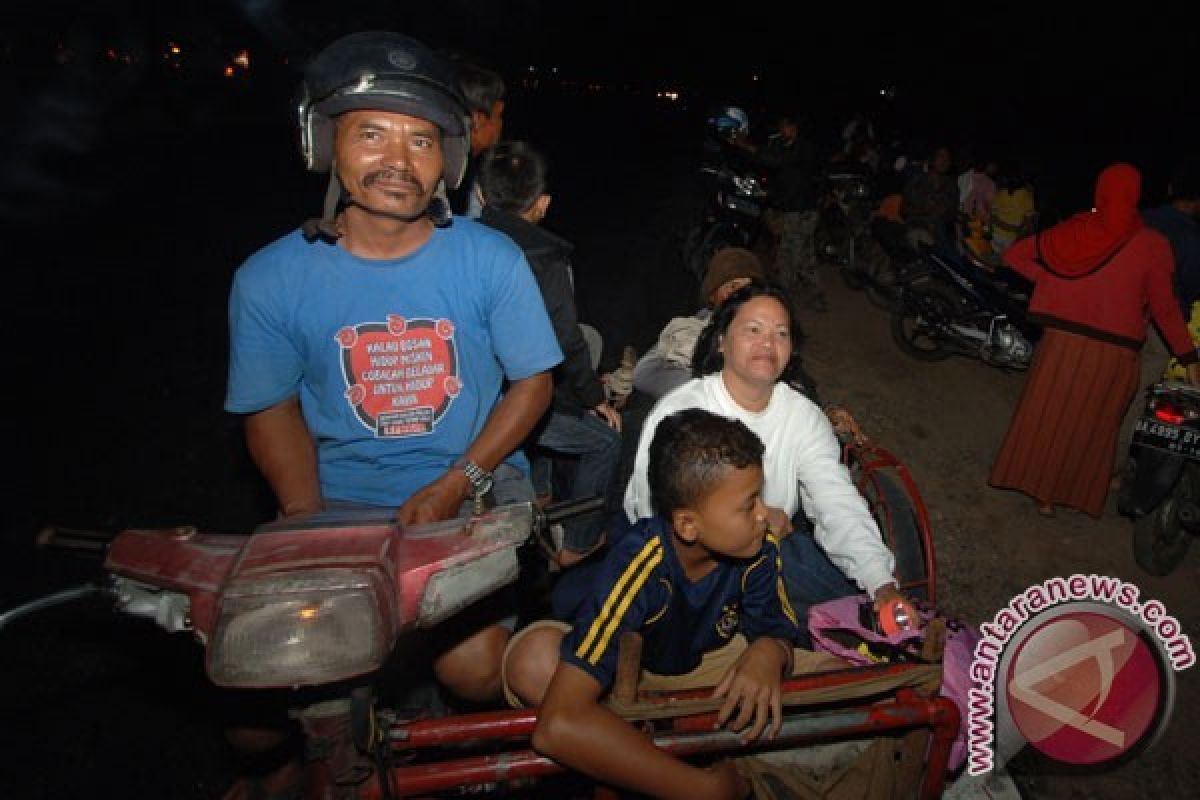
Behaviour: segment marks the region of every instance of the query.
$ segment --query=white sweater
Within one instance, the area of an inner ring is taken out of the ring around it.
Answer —
[[[820,408],[783,382],[777,383],[765,411],[751,412],[738,405],[729,394],[719,372],[690,381],[662,398],[647,416],[639,442],[633,473],[625,493],[624,510],[630,521],[653,515],[648,480],[648,448],[658,424],[667,415],[688,408],[698,408],[743,421],[765,444],[763,502],[792,516],[801,505],[815,524],[815,538],[836,566],[872,596],[879,586],[894,581],[894,557],[884,543],[870,511],[840,461],[840,446],[830,423]]]

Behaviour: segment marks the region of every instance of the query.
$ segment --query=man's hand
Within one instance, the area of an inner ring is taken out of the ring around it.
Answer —
[[[768,525],[771,532],[781,539],[790,534],[793,530],[791,520],[787,514],[781,509],[767,506]]]
[[[592,412],[602,419],[605,423],[618,432],[622,432],[622,418],[620,412],[607,402],[602,402],[593,408]]]
[[[711,793],[707,793],[704,797],[710,797],[716,800],[742,800],[750,795],[751,788],[747,781],[742,777],[733,761],[724,759],[715,763],[706,770],[712,777],[713,786]]]
[[[417,491],[401,506],[396,515],[398,521],[405,526],[441,521],[456,517],[462,504],[470,495],[470,482],[461,470],[453,469],[441,477]]]
[[[754,742],[766,730],[768,739],[773,739],[782,725],[781,683],[783,670],[790,658],[777,641],[767,638],[761,638],[752,643],[725,675],[714,691],[713,697],[725,697],[726,701],[718,713],[717,723],[741,734],[744,742]],[[738,715],[730,720],[736,709]]]
[[[883,607],[894,601],[898,601],[904,609],[915,628],[919,623],[916,609],[908,599],[900,593],[894,583],[890,583],[880,586],[875,592],[873,609],[877,615]]]

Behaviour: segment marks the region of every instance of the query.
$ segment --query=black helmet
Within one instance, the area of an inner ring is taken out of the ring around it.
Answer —
[[[444,159],[443,178],[450,189],[458,187],[466,170],[470,140],[470,117],[467,105],[458,87],[453,67],[423,44],[409,37],[394,33],[373,31],[350,34],[335,41],[318,54],[306,67],[297,109],[302,153],[308,170],[323,172],[330,169],[333,158],[334,116],[351,110],[374,109],[389,111],[427,119],[441,128]]]

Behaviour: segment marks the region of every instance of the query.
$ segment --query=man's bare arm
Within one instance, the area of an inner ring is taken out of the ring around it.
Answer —
[[[511,384],[508,391],[493,411],[479,435],[465,453],[465,458],[490,472],[523,442],[550,405],[553,389],[553,381],[549,372],[542,372]],[[406,525],[437,521],[453,518],[461,505],[470,495],[470,484],[465,474],[459,469],[451,469],[441,477],[416,492],[402,505],[397,514],[399,521]]]
[[[248,448],[255,463],[272,488],[283,516],[288,516],[320,510],[322,505],[318,476],[315,444],[303,418],[297,397],[293,396],[264,410],[248,416],[245,421],[245,434]]]

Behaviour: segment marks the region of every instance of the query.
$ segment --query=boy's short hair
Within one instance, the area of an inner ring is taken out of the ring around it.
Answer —
[[[520,213],[530,208],[546,190],[546,164],[544,158],[528,144],[520,141],[501,142],[484,153],[479,167],[478,180],[486,203],[505,211]]]
[[[505,85],[501,75],[491,70],[466,61],[459,61],[457,66],[459,87],[467,101],[470,111],[490,115],[495,104],[505,99]]]
[[[762,465],[764,450],[761,440],[741,421],[693,408],[671,414],[659,422],[649,448],[648,479],[653,509],[661,516],[667,516],[678,509],[694,508],[730,470]]]

